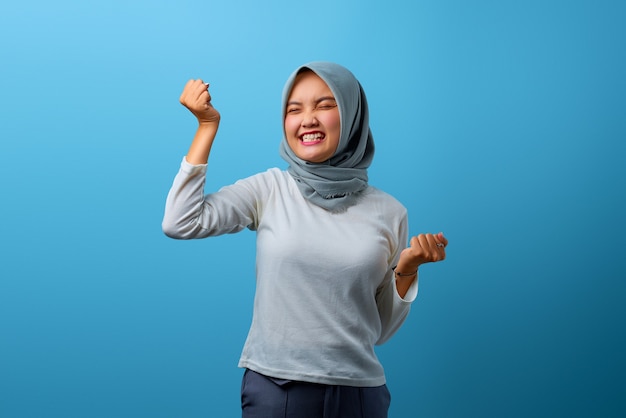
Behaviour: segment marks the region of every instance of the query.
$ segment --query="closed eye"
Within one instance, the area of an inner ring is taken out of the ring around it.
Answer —
[[[337,107],[337,104],[334,98],[323,98],[318,101],[316,108],[324,110],[328,110]]]

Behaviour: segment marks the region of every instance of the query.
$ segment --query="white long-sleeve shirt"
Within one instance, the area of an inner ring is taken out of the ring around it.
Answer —
[[[393,197],[371,186],[366,189],[360,202],[341,213],[332,213],[309,202],[302,196],[292,176],[286,172],[275,168],[239,181],[212,194],[204,195],[206,165],[191,165],[184,160],[168,195],[162,227],[167,236],[179,239],[201,238],[236,232],[248,228],[257,232],[256,287],[252,324],[238,365],[272,377],[327,384],[358,386],[378,386],[385,383],[384,371],[374,352],[374,345],[383,343],[393,335],[404,321],[417,294],[417,279],[403,298],[398,295],[392,270],[407,242],[407,213],[405,208]]]

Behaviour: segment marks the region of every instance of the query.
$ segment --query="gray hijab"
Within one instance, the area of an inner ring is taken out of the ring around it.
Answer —
[[[286,138],[280,143],[280,156],[290,164],[287,170],[295,180],[303,196],[311,202],[333,212],[340,212],[357,203],[362,191],[368,187],[367,169],[372,161],[374,153],[374,142],[369,126],[369,115],[366,97],[361,85],[352,73],[340,65],[328,62],[311,62],[300,67],[289,77],[285,85],[282,96],[283,116],[284,121],[287,102],[297,75],[305,69],[311,70],[327,84],[335,97],[340,115],[340,140],[335,154],[327,161],[320,163],[311,163],[297,157],[288,145]]]

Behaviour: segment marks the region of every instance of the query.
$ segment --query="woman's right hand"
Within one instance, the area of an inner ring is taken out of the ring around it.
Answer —
[[[192,112],[197,119],[200,125],[219,125],[220,117],[220,113],[211,105],[211,96],[208,90],[208,83],[204,83],[201,79],[194,80],[192,79],[187,82],[180,97],[180,103]]]

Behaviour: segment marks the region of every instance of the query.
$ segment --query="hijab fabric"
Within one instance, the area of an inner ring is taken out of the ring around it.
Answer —
[[[342,212],[357,202],[362,191],[368,187],[367,169],[372,161],[374,153],[374,142],[369,126],[369,115],[366,97],[361,85],[352,73],[341,65],[328,62],[311,62],[298,68],[288,79],[283,90],[282,101],[282,114],[284,122],[287,102],[297,75],[307,69],[312,71],[328,85],[336,100],[340,116],[340,138],[336,152],[329,160],[321,163],[313,163],[301,159],[291,150],[285,136],[280,146],[280,155],[289,165],[287,170],[295,180],[302,194],[307,200],[332,212]]]

